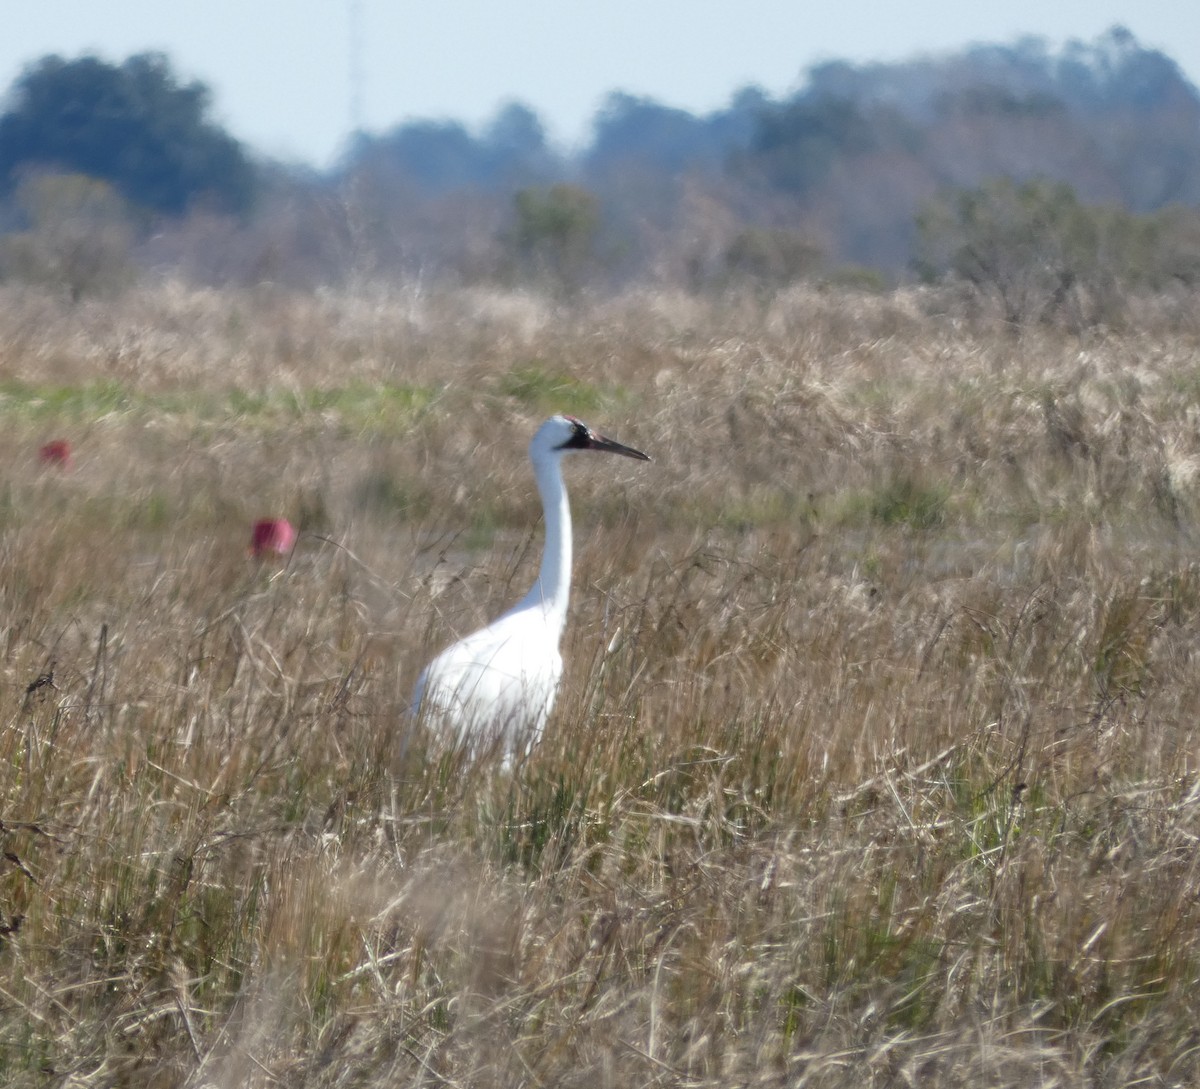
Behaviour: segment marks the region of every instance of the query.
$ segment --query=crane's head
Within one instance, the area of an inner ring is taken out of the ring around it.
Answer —
[[[530,446],[530,456],[536,460],[547,455],[589,450],[614,453],[640,460],[652,460],[645,453],[598,434],[576,417],[565,415],[556,415],[546,420],[535,434]]]

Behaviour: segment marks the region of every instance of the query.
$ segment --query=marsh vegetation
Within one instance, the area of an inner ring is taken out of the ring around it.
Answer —
[[[1200,1080],[1200,561],[1200,330],[1193,299],[1147,301],[1120,333],[1028,326],[1014,335],[983,315],[956,314],[928,292],[791,291],[707,299],[663,291],[566,304],[491,290],[205,291],[168,285],[75,304],[10,286],[0,296],[0,1082],[19,1087],[732,1086],[1183,1086]],[[517,767],[464,759],[446,739],[417,733],[402,752],[403,714],[415,676],[431,652],[519,597],[537,569],[539,508],[524,449],[543,416],[569,410],[654,455],[652,467],[570,465],[577,551],[563,690],[543,743]],[[290,559],[258,563],[246,557],[252,521],[286,515],[302,533]],[[73,441],[71,471],[38,465],[39,445],[58,436]]]

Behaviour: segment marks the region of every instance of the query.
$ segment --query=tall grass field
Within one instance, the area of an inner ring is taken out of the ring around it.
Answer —
[[[919,291],[880,296],[798,289],[769,300],[650,292],[571,304],[482,290],[206,291],[169,284],[73,305],[9,286],[0,293],[0,1083],[13,1089],[381,1089],[391,1087],[1183,1087],[1200,1081],[1200,320],[1149,302],[1128,331],[1014,331],[942,311]],[[577,552],[561,694],[541,744],[521,760],[481,757],[405,718],[414,679],[432,654],[516,601],[537,573],[541,511],[525,447],[544,416],[568,411],[655,459],[568,459]],[[249,557],[250,527],[261,517],[288,517],[301,533],[290,556]],[[71,466],[38,461],[42,444],[68,439]]]

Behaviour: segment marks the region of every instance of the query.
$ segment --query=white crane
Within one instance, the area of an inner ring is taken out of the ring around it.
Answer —
[[[490,624],[449,646],[430,662],[418,679],[412,705],[412,712],[453,728],[474,753],[501,744],[507,753],[527,749],[537,740],[551,713],[563,668],[559,645],[567,614],[572,560],[572,533],[568,498],[561,471],[562,456],[573,451],[603,451],[649,461],[648,455],[598,434],[573,416],[556,415],[543,422],[528,447],[545,516],[545,545],[538,578],[521,601]]]

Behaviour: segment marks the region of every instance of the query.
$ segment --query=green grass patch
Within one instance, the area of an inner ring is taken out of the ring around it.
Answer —
[[[269,425],[331,418],[350,433],[396,434],[411,426],[432,404],[437,394],[433,387],[354,383],[344,386],[303,390],[280,389],[248,390],[236,388],[220,392],[197,389],[154,394],[133,390],[119,383],[105,381],[74,386],[36,385],[20,382],[0,383],[0,419],[40,423],[50,420],[73,420],[102,417],[117,412],[157,416],[192,418],[200,422]]]
[[[754,485],[739,494],[715,494],[711,492],[697,492],[669,506],[661,506],[653,512],[660,525],[674,528],[701,527],[741,534],[756,530],[786,527],[804,531],[821,522],[821,511],[807,495],[773,485]],[[587,515],[590,521],[613,525],[628,513],[629,503],[623,496],[604,493],[588,497]],[[652,512],[640,508],[639,518],[648,519]]]
[[[886,484],[872,496],[867,509],[871,519],[884,525],[904,524],[914,529],[924,530],[935,528],[945,522],[948,495],[945,488],[938,486],[925,486],[906,476],[900,476]]]
[[[412,425],[434,402],[437,393],[433,388],[420,386],[377,385],[362,383],[355,383],[345,386],[287,394],[293,414],[300,419],[312,413],[331,414],[351,431],[384,434],[394,434]]]
[[[602,386],[583,381],[563,372],[547,369],[537,361],[515,368],[501,377],[500,392],[530,408],[546,413],[561,412],[582,415],[611,408],[624,402],[627,396],[626,392],[618,387]]]
[[[936,529],[946,523],[949,507],[949,490],[941,485],[926,485],[907,475],[897,475],[874,489],[848,492],[838,498],[829,508],[831,522],[850,525],[875,524],[885,526],[902,526],[921,531]]]
[[[134,396],[119,383],[104,381],[71,386],[43,384],[35,385],[13,381],[0,383],[0,416],[15,420],[23,419],[38,422],[48,419],[64,417],[98,417],[132,408],[135,403]]]

